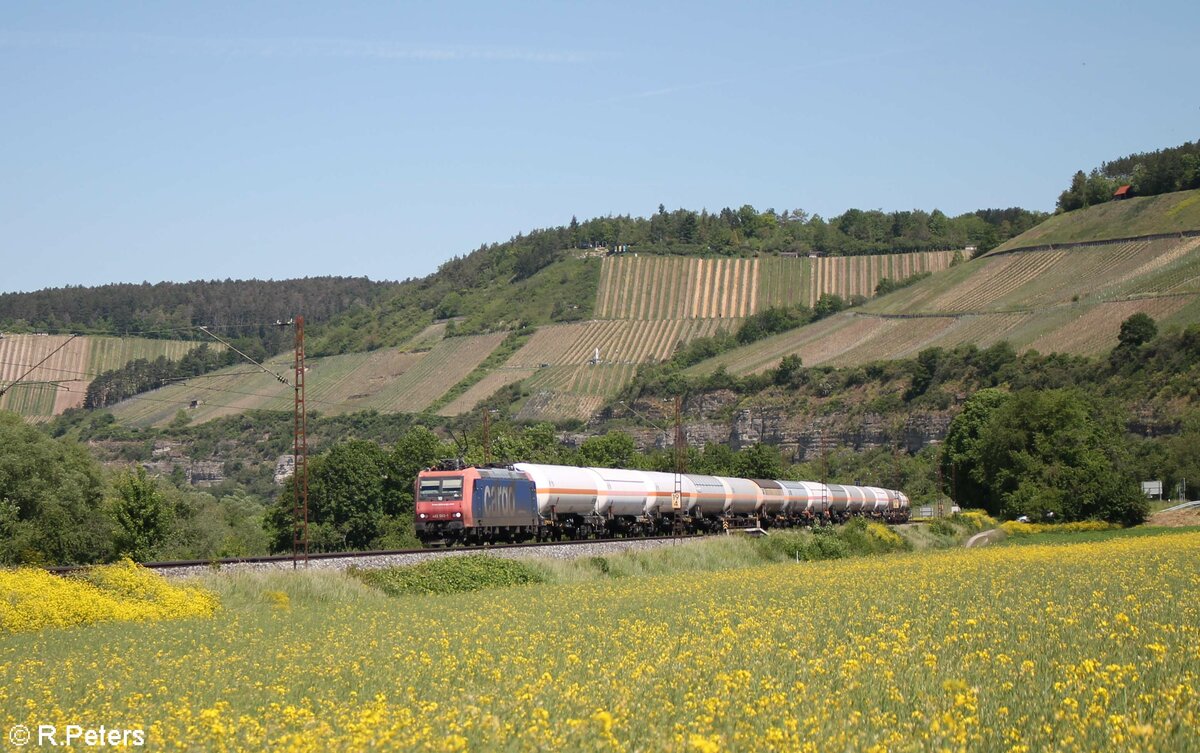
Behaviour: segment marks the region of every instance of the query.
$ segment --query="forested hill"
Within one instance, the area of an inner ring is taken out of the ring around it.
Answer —
[[[1049,215],[1018,208],[981,210],[950,217],[938,210],[892,211],[850,209],[828,220],[800,209],[779,211],[770,209],[760,211],[747,204],[738,209],[725,208],[715,213],[682,209],[668,212],[662,204],[650,218],[623,216],[597,218],[580,223],[573,218],[570,225],[533,232],[529,237],[531,245],[518,259],[517,275],[525,277],[545,265],[556,249],[569,248],[628,246],[630,250],[645,253],[742,255],[788,252],[841,256],[960,249],[970,244],[986,251],[1043,221]]]
[[[252,328],[296,315],[305,315],[306,321],[318,323],[356,306],[369,306],[397,287],[393,282],[374,282],[366,278],[332,277],[315,277],[276,281],[240,280],[113,284],[95,287],[71,286],[26,293],[0,293],[0,330],[14,332],[79,332],[118,335],[130,334],[167,339],[191,339],[191,328],[201,325],[223,329]]]
[[[589,318],[598,280],[598,267],[579,258],[595,250],[622,247],[641,254],[743,256],[814,252],[831,256],[893,253],[975,246],[985,251],[1040,223],[1047,215],[1018,208],[981,210],[951,217],[935,209],[891,212],[852,209],[828,220],[799,209],[780,211],[744,206],[715,212],[660,208],[651,217],[609,216],[528,232],[450,260],[431,276],[402,283],[374,282],[366,278],[321,277],[276,281],[241,280],[147,283],[47,289],[35,292],[0,294],[0,331],[139,335],[172,339],[203,338],[190,328],[201,325],[223,329],[228,336],[258,343],[266,354],[285,346],[284,335],[268,324],[302,313],[311,328],[313,355],[366,351],[402,343],[434,319],[462,317],[456,328],[459,334]]]
[[[618,249],[640,254],[731,257],[816,252],[829,257],[955,249],[973,245],[983,252],[1037,225],[1049,215],[1019,208],[979,210],[952,218],[937,210],[889,211],[851,209],[828,220],[801,210],[758,210],[749,205],[712,212],[681,209],[667,211],[662,205],[651,217],[608,216],[532,231],[445,262],[434,275],[404,283],[379,306],[345,313],[323,330],[313,343],[313,352],[325,354],[354,352],[401,344],[433,319],[461,317],[452,331],[462,334],[589,319],[599,277],[599,265],[581,257],[600,249]]]
[[[1059,212],[1067,212],[1113,201],[1119,188],[1127,185],[1130,190],[1120,198],[1155,196],[1168,193],[1200,189],[1200,140],[1175,147],[1124,156],[1107,162],[1087,173],[1081,170],[1076,172],[1069,187],[1060,195],[1056,205]]]

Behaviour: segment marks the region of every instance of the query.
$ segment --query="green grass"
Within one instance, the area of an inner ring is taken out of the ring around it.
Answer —
[[[421,412],[477,368],[507,336],[502,332],[485,335],[440,339],[427,353],[406,353],[400,348],[311,359],[306,378],[306,391],[309,411],[331,415],[373,408],[382,412]],[[248,410],[292,410],[294,389],[248,364],[229,367],[204,378],[165,387],[114,405],[112,411],[120,423],[137,426],[164,425],[193,400],[201,401],[199,407],[190,411],[193,424]],[[269,369],[292,380],[292,360],[286,354],[267,361]]]
[[[1038,245],[1097,240],[1200,229],[1200,189],[1106,203],[1085,209],[1053,216],[1043,223],[999,246],[996,251]]]
[[[979,527],[968,519],[944,519],[931,524],[913,524],[894,529],[859,519],[846,525],[812,530],[776,530],[761,538],[737,535],[681,540],[668,545],[644,550],[628,550],[610,555],[561,559],[533,558],[517,561],[484,555],[452,556],[410,566],[355,571],[354,576],[392,596],[413,593],[449,593],[505,587],[534,582],[567,583],[683,573],[712,572],[787,562],[821,561],[921,549],[950,548],[960,544]]]
[[[390,596],[413,594],[449,594],[543,582],[548,580],[539,568],[518,560],[475,554],[477,555],[448,556],[413,565],[374,569],[357,569],[350,572],[352,576]]]
[[[1172,527],[1138,526],[1130,528],[1109,530],[1068,533],[1042,533],[1005,538],[1002,543],[1008,545],[1063,545],[1131,538],[1168,536],[1200,531],[1200,526],[1188,527]]]
[[[452,387],[424,409],[429,412],[437,412],[464,394],[523,347],[535,332],[531,329],[510,332],[501,343],[492,350],[482,362]]]

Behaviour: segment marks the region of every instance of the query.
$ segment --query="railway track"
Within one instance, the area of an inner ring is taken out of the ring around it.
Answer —
[[[200,560],[178,560],[141,563],[143,567],[159,571],[168,576],[186,576],[215,571],[259,571],[300,568],[340,570],[352,567],[381,567],[412,564],[434,558],[485,552],[497,556],[513,558],[538,556],[562,559],[584,556],[595,556],[636,549],[650,549],[680,543],[685,540],[704,538],[700,533],[684,536],[668,536],[637,538],[594,539],[471,546],[436,549],[416,549],[315,553],[308,555],[306,564],[304,558],[294,559],[291,554]],[[88,566],[60,566],[47,568],[51,573],[68,574],[82,570]]]

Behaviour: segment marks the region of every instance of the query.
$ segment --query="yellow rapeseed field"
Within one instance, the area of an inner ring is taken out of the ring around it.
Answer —
[[[1026,523],[1015,521],[1007,521],[998,526],[1010,536],[1022,536],[1045,533],[1077,533],[1115,530],[1122,527],[1118,524],[1096,521],[1082,521],[1067,523]]]
[[[0,633],[36,630],[49,627],[64,627],[111,621],[137,621],[213,615],[218,605],[216,596],[201,589],[173,585],[158,575],[127,560],[115,564],[95,567],[67,577],[56,576],[35,568],[0,569]]]
[[[1068,545],[984,548],[561,585],[536,585],[462,595],[386,598],[357,583],[328,592],[314,586],[330,576],[285,574],[221,587],[225,606],[213,619],[101,625],[12,635],[0,639],[0,733],[12,724],[86,724],[145,729],[149,749],[240,750],[719,751],[1180,751],[1200,749],[1200,533]]]

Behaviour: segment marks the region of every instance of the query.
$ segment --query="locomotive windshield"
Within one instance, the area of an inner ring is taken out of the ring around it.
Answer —
[[[463,477],[429,478],[421,478],[419,486],[419,499],[425,501],[448,500],[462,500]]]

